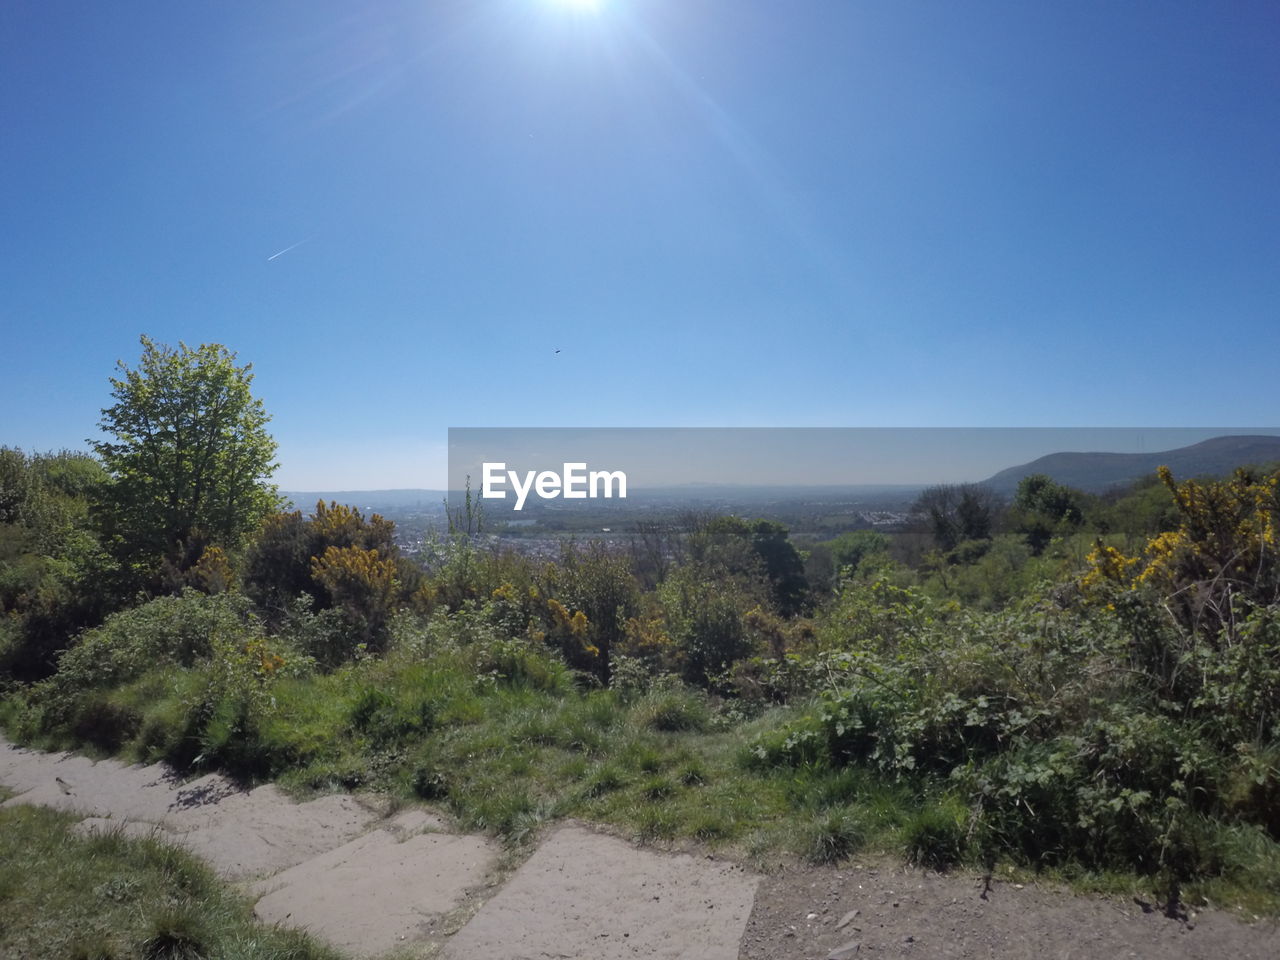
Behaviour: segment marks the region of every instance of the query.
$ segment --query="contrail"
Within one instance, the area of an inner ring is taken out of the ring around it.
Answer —
[[[272,255],[267,258],[267,262],[270,262],[308,242],[314,238],[307,238],[283,249]]]

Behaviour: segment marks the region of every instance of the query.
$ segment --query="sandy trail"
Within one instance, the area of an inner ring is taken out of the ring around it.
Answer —
[[[496,956],[517,960],[668,958],[674,960],[844,960],[855,958],[1138,958],[1272,960],[1280,956],[1280,933],[1274,921],[1247,924],[1222,911],[1206,911],[1189,924],[1173,922],[1133,904],[998,883],[985,899],[972,879],[870,864],[828,868],[788,868],[761,877],[725,860],[647,850],[572,822],[555,827],[510,877],[500,876],[498,847],[486,837],[454,833],[435,814],[411,808],[385,819],[350,795],[336,795],[298,804],[270,785],[246,791],[216,774],[185,783],[163,766],[140,766],[25,750],[0,739],[0,784],[18,793],[6,804],[39,803],[83,814],[82,828],[156,832],[206,858],[223,876],[246,885],[263,920],[301,927],[354,956],[437,957],[459,960]]]

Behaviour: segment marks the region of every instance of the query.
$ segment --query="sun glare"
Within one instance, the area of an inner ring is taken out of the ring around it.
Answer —
[[[548,0],[552,5],[571,10],[582,12],[593,12],[598,10],[601,6],[604,0]]]

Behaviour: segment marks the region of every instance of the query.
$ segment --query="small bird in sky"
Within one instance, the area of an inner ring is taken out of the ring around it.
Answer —
[[[71,795],[73,791],[71,785],[60,777],[54,777],[61,791],[65,795]]]
[[[558,348],[553,351],[557,354],[558,354],[562,351]]]

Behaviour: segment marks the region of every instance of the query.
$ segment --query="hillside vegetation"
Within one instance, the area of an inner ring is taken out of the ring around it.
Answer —
[[[1119,497],[1091,498],[1041,477],[1026,478],[1009,504],[980,488],[935,488],[920,497],[911,530],[851,532],[801,551],[777,522],[731,517],[697,517],[668,530],[662,549],[621,551],[569,542],[556,560],[529,559],[475,536],[482,518],[467,510],[420,559],[400,555],[390,522],[331,502],[307,514],[273,512],[264,482],[239,507],[231,488],[217,507],[218,529],[176,510],[174,525],[134,538],[121,510],[137,510],[136,476],[103,455],[0,453],[0,663],[5,731],[25,744],[68,746],[281,782],[299,791],[374,789],[445,805],[463,822],[519,843],[544,822],[567,814],[624,825],[648,840],[691,838],[766,860],[783,854],[832,863],[863,849],[889,850],[926,867],[1050,871],[1088,885],[1156,888],[1171,912],[1199,897],[1274,911],[1280,904],[1280,470],[1244,468],[1227,480],[1180,480],[1165,470]],[[219,359],[168,355],[196,366]]]

